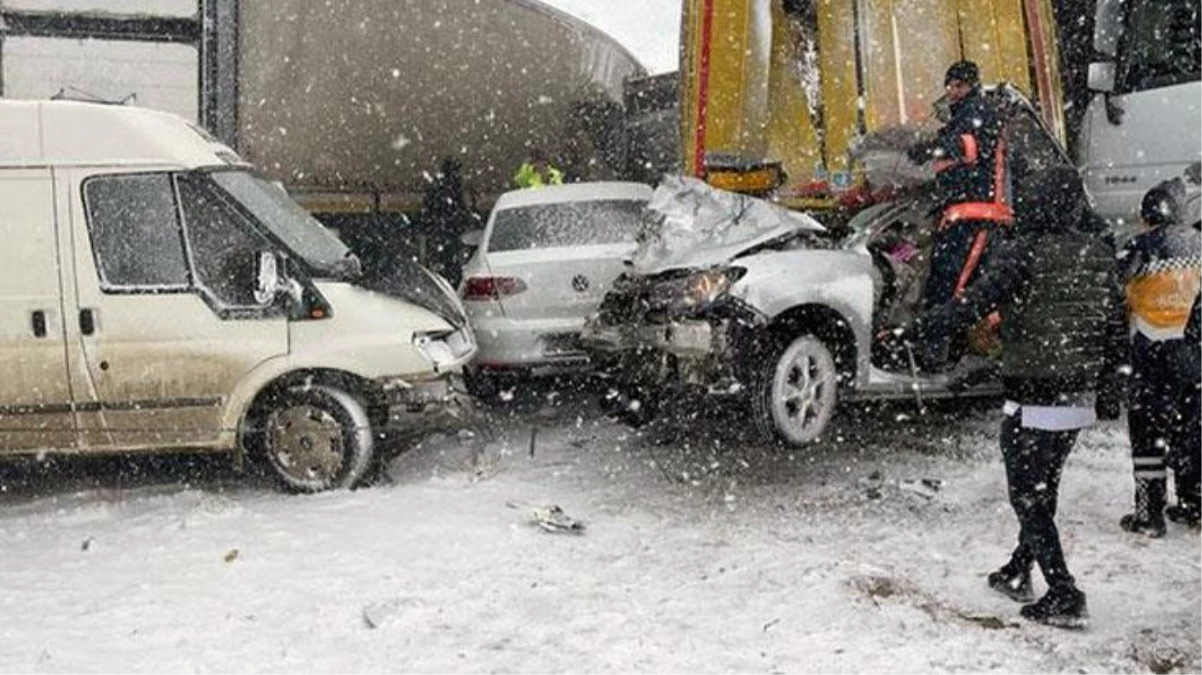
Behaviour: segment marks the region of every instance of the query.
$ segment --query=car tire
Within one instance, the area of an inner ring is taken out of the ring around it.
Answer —
[[[283,490],[299,493],[314,493],[334,489],[348,489],[356,486],[370,467],[375,454],[374,436],[367,409],[356,397],[343,390],[326,386],[310,386],[285,391],[270,398],[257,418],[262,425],[254,435],[257,455],[265,469]]]
[[[837,404],[838,394],[838,376],[837,363],[831,349],[819,338],[811,334],[804,334],[789,341],[782,341],[756,373],[751,402],[753,417],[757,430],[764,439],[791,446],[801,446],[818,440],[827,429]]]

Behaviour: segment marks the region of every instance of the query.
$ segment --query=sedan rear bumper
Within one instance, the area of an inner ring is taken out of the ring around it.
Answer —
[[[584,319],[543,319],[518,321],[502,318],[481,318],[475,321],[478,350],[472,366],[485,369],[526,369],[534,371],[550,369],[563,371],[580,370],[588,367],[590,360],[580,341],[580,333]]]

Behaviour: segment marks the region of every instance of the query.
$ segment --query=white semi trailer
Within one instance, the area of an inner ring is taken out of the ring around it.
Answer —
[[[316,211],[365,212],[411,210],[418,207],[428,172],[435,172],[444,156],[458,157],[483,203],[506,189],[511,176],[532,147],[539,146],[568,171],[583,178],[610,178],[625,160],[620,121],[623,82],[646,72],[626,48],[591,26],[533,0],[502,0],[480,3],[445,0],[4,0],[0,2],[0,96],[25,99],[68,98],[131,102],[181,115],[206,127]]]

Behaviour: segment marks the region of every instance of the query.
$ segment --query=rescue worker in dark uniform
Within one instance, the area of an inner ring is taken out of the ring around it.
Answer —
[[[1004,145],[999,119],[982,94],[978,67],[972,61],[959,61],[946,71],[945,85],[952,116],[933,141],[916,144],[907,151],[907,157],[917,165],[932,161],[942,202],[940,219],[935,227],[929,273],[923,292],[923,310],[941,306],[969,285],[978,275],[1001,225],[1008,225],[1012,220]]]
[[[1080,178],[1072,167],[1058,167],[1034,176],[1035,187],[1017,207],[1016,231],[999,245],[985,272],[958,297],[924,313],[895,338],[905,345],[923,340],[948,341],[959,331],[995,311],[1000,312],[1002,352],[1001,376],[1006,398],[1000,437],[1010,501],[1019,522],[1018,544],[1007,563],[987,577],[990,587],[1019,602],[1034,600],[1031,578],[1032,563],[1038,562],[1049,590],[1041,599],[1020,609],[1023,618],[1060,627],[1084,627],[1088,617],[1086,599],[1068,570],[1055,521],[1061,472],[1080,430],[1096,421],[1096,394],[1103,376],[1121,366],[1125,336],[1122,303],[1112,240],[1101,233],[1102,223],[1090,210]]]
[[[1185,191],[1180,181],[1170,181],[1153,187],[1143,198],[1141,216],[1148,229],[1130,240],[1120,258],[1129,315],[1131,375],[1128,418],[1135,486],[1135,511],[1120,518],[1122,529],[1156,538],[1165,535],[1166,479],[1166,455],[1171,465],[1178,504],[1169,508],[1168,515],[1175,520],[1197,526],[1200,512],[1199,455],[1202,451],[1202,424],[1198,357],[1199,343],[1187,336],[1192,313],[1196,311],[1202,274],[1202,234],[1181,222]]]

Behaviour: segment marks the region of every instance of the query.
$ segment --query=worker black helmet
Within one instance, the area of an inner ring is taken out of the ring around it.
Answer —
[[[975,87],[980,83],[979,67],[974,62],[966,60],[962,60],[951,65],[948,69],[945,76],[945,86],[949,84],[954,80],[958,80]]]
[[[1152,188],[1144,195],[1141,205],[1141,218],[1150,225],[1155,226],[1180,223],[1180,207],[1178,201],[1170,188],[1162,183]]]

